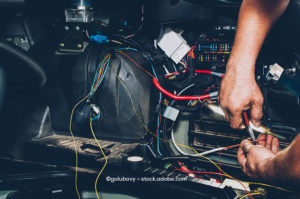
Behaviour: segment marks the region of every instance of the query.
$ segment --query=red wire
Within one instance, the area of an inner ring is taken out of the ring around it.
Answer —
[[[195,70],[195,73],[210,74],[212,73],[212,71],[206,70],[205,70]]]
[[[243,113],[245,124],[248,128],[250,125],[249,119],[246,111],[243,112]]]
[[[210,98],[210,95],[209,94],[205,95],[195,96],[181,96],[175,95],[169,92],[162,87],[159,83],[156,78],[151,79],[153,80],[153,84],[155,85],[157,89],[169,97],[175,100],[200,100],[198,99],[202,100],[205,99]]]
[[[206,70],[196,70],[193,72],[197,73],[202,74],[212,74],[212,71]],[[165,76],[165,78],[168,78],[176,74],[180,74],[180,72],[175,72],[171,73]],[[223,73],[221,77],[222,77],[223,79],[224,75]],[[182,73],[184,73],[188,72],[186,71],[184,72]]]
[[[216,175],[228,177],[226,175],[218,173],[212,172],[207,172],[193,171],[188,171],[191,173],[203,174],[207,174]],[[252,196],[242,182],[238,180],[234,180],[236,181],[242,185],[242,186],[250,197],[252,199],[254,198]],[[183,170],[177,169],[175,170],[181,171]],[[183,172],[185,172],[184,170]]]
[[[150,76],[154,78],[154,77],[151,73],[146,70],[132,59],[131,57],[124,53],[120,51],[116,51],[119,53],[125,56],[132,62],[141,69],[145,72]]]
[[[99,72],[97,80],[93,88],[93,91],[95,89],[100,79],[102,72],[105,67],[105,66],[107,63],[109,59],[110,58],[106,59],[106,60],[103,65],[103,66]]]
[[[180,74],[180,72],[175,72],[171,73],[165,76],[165,78],[168,78],[176,74]]]
[[[195,55],[194,51],[196,47],[197,46],[192,46],[192,47],[187,55],[187,57],[192,57],[192,59],[195,59]]]

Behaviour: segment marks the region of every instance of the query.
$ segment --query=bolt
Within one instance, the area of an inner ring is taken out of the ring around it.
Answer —
[[[59,47],[64,47],[66,45],[63,43],[58,44],[61,46]]]
[[[293,68],[287,69],[288,73],[289,72],[295,73],[296,72],[296,68],[295,67]]]
[[[65,31],[68,31],[69,29],[70,28],[66,25],[67,26],[64,26]]]
[[[79,48],[82,48],[82,44],[77,44],[78,49]]]
[[[78,31],[80,30],[80,27],[79,26],[75,26],[75,30]]]

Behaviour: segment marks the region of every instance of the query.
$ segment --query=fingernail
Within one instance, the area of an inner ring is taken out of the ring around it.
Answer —
[[[256,122],[253,124],[257,127],[261,127],[259,126],[261,125],[260,122]]]

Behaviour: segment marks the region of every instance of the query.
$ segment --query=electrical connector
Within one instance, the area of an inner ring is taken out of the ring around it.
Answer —
[[[167,106],[166,110],[164,112],[163,117],[164,117],[173,121],[177,121],[176,120],[179,114],[179,110],[174,108],[170,106]]]
[[[99,44],[108,43],[108,37],[103,35],[91,35],[89,39],[90,39],[90,41],[94,42]]]
[[[278,81],[279,80],[281,76],[284,71],[284,68],[278,64],[276,62],[275,64],[271,66],[269,71],[267,75],[267,79],[272,79],[276,81]]]
[[[190,51],[190,47],[185,40],[181,35],[171,30],[167,30],[162,37],[158,42],[158,46],[164,51],[166,55],[170,58],[177,64],[181,61],[184,56]]]

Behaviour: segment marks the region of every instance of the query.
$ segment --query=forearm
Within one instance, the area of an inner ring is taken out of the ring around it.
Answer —
[[[257,56],[267,35],[275,21],[280,17],[287,7],[290,0],[244,0],[241,6],[239,16],[237,30],[235,39],[231,55],[229,60],[228,67],[236,67],[247,73],[254,72],[254,68]]]
[[[291,144],[290,146],[280,152],[272,159],[266,164],[265,179],[269,179],[271,181],[275,180],[284,184],[295,185],[299,185],[300,183],[300,136],[299,134]]]

